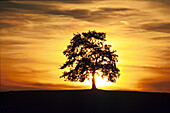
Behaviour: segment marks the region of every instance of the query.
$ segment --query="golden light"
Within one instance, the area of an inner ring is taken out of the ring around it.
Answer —
[[[95,81],[96,87],[100,89],[101,88],[102,88],[115,84],[110,82],[109,82],[107,77],[102,77],[104,78],[101,77],[102,73],[103,72],[98,71],[96,71],[95,76]],[[90,79],[90,80],[86,80],[80,84],[89,85],[91,86],[92,85],[92,81],[91,81],[92,76],[90,75],[91,76]]]
[[[99,71],[98,70],[95,74],[95,77],[96,87],[101,88],[107,86],[114,84],[110,82],[109,82],[107,77],[102,78],[101,75],[103,74]]]

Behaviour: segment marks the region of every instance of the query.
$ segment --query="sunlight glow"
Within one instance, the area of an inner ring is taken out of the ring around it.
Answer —
[[[101,75],[103,74],[99,71],[96,71],[95,76],[95,83],[97,88],[102,88],[108,86],[115,84],[110,82],[109,82],[107,77],[102,78]],[[91,86],[92,85],[92,81],[91,80],[92,76],[91,75],[90,80],[86,80],[80,84],[90,85]]]
[[[98,70],[95,74],[95,77],[96,87],[102,87],[110,85],[114,84],[110,82],[109,82],[107,77],[102,78],[101,75],[103,74],[99,71]]]

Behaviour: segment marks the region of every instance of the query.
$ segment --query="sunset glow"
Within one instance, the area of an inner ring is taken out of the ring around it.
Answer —
[[[101,79],[101,72],[95,74],[97,88],[107,90],[125,90],[159,92],[170,92],[170,22],[170,2],[165,0],[127,0],[123,1],[111,0],[74,0],[66,1],[68,0],[46,1],[1,1],[0,4],[1,13],[0,20],[0,55],[1,87],[1,91],[26,90],[47,90],[90,89],[91,87],[91,81],[86,80],[84,83],[74,82],[69,82],[59,78],[64,71],[58,68],[67,60],[63,53],[73,36],[73,33],[80,33],[89,31],[89,30],[106,33],[106,43],[112,45],[111,50],[117,50],[116,54],[119,56],[117,66],[120,70],[120,77],[118,78],[116,83],[107,82],[107,78]]]
[[[95,79],[96,87],[100,89],[101,89],[110,85],[114,85],[116,83],[108,82],[108,78],[106,77],[102,78],[101,75],[103,74],[99,71],[98,70],[95,74]],[[87,85],[91,86],[92,84],[91,80],[87,80],[83,82],[80,84]],[[92,78],[91,76],[90,78]]]

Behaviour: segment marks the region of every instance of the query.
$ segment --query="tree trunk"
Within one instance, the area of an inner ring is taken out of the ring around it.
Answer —
[[[92,74],[92,90],[95,90],[96,89],[95,80],[95,69]]]

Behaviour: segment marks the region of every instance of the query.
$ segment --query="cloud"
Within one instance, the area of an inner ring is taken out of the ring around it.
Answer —
[[[152,3],[153,6],[153,2],[163,5],[168,6],[170,6],[170,1],[168,0],[137,0],[139,1],[147,1]],[[135,1],[136,1],[136,0],[135,0]]]
[[[60,15],[70,16],[74,18],[80,19],[81,18],[87,18],[88,14],[89,16],[90,11],[85,9],[79,9],[67,10],[63,10],[55,9],[57,10],[53,10],[46,12],[47,14]]]
[[[29,42],[20,41],[10,40],[0,40],[0,44],[1,46],[6,45],[10,46],[14,45],[18,45],[29,44]]]
[[[24,68],[21,70],[19,70],[13,73],[22,74],[20,75],[24,74],[28,74],[32,75],[35,74],[39,74],[43,73],[44,74],[50,71],[48,70],[41,70],[31,69],[25,68],[24,70]]]
[[[91,11],[86,9],[80,9],[64,10],[65,9],[61,10],[59,9],[51,10],[47,11],[46,14],[59,15],[63,15],[75,18],[76,19],[78,19],[86,21],[95,22],[100,20],[104,20],[105,19],[110,18],[110,16],[120,16],[125,17],[130,16],[139,15],[139,11],[137,14],[136,11],[138,10],[127,8],[110,8],[103,7],[99,8],[99,9],[95,11]],[[132,11],[130,12],[126,13],[128,12],[126,11]]]
[[[141,89],[143,90],[141,91],[157,92],[170,92],[170,75],[169,77],[170,73],[170,65],[162,66],[162,67],[158,65],[159,66],[138,66],[136,67],[142,68],[148,71],[153,73],[153,75],[149,77],[148,75],[146,78],[143,78],[138,81],[138,88]]]
[[[166,33],[170,33],[170,23],[168,22],[164,23],[153,23],[143,24],[141,27],[141,28],[149,31],[153,31]]]
[[[55,1],[55,2],[61,2],[61,3],[71,3],[71,4],[84,4],[84,3],[92,3],[93,1],[97,1],[97,0],[51,0],[51,1]],[[99,0],[98,0],[99,1]]]
[[[115,11],[113,12],[117,11],[115,12],[120,11],[130,11],[135,9],[125,8],[114,8],[102,7],[103,8],[98,8],[102,11],[107,12],[112,12]]]
[[[31,1],[35,1],[48,2],[53,2],[57,3],[55,2],[61,3],[74,4],[79,4],[92,3],[94,1],[103,1],[101,0],[47,0],[49,1],[45,0],[31,0]],[[12,0],[15,1],[23,1],[21,0]],[[30,0],[23,0],[25,1],[29,1]],[[10,0],[8,0],[8,1],[9,1]]]
[[[162,37],[154,37],[150,39],[157,40],[165,40],[170,41],[170,36],[166,36]]]
[[[29,3],[23,3],[8,1],[3,1],[2,3],[1,1],[0,7],[0,11],[7,11],[5,10],[9,11],[7,10],[13,11],[11,10],[15,11],[17,11],[13,9],[31,10],[35,10],[34,11],[36,10],[39,11],[44,10],[52,7],[50,6],[52,5],[39,4],[35,4],[27,2]]]
[[[170,70],[170,67],[166,66],[142,66],[128,65],[122,65],[123,67],[127,67],[140,68],[150,69],[159,70]]]
[[[54,0],[56,1],[51,0],[51,2],[49,1],[47,2],[46,0],[42,1],[38,4],[37,5],[37,0],[30,2],[24,1],[26,2],[16,2],[21,0],[17,0],[13,1],[5,1],[1,2],[0,7],[0,11],[3,12],[9,11],[12,12],[17,12],[32,13],[32,14],[37,13],[35,14],[39,13],[42,14],[43,12],[49,10],[54,9],[57,7],[54,5],[48,3],[52,3],[57,4],[57,2],[64,3],[90,3],[93,1],[96,1],[94,0]]]
[[[164,5],[169,7],[170,5],[170,1],[168,0],[154,0],[152,1],[158,2]]]
[[[43,87],[41,88],[45,87],[49,87],[50,89],[50,87],[62,89],[73,88],[82,88],[82,87],[75,85],[62,84],[58,84],[46,83],[40,83],[36,82],[38,83],[34,82],[36,83],[22,83],[25,85],[29,85],[35,87]]]
[[[11,70],[15,70],[13,67],[12,69],[12,65],[20,64],[24,64],[28,63],[28,64],[32,63],[37,64],[54,65],[59,65],[57,61],[44,61],[38,60],[31,58],[26,57],[28,56],[24,56],[24,53],[22,53],[15,51],[17,52],[10,53],[12,54],[5,55],[2,57],[1,55],[1,65],[2,67],[0,68],[1,72],[6,71],[2,69],[4,68],[8,68],[6,70],[7,72]],[[17,75],[19,73],[19,72],[21,73],[29,73],[33,74],[31,72],[41,72],[41,70],[39,71],[37,69],[37,71],[33,69],[25,69],[23,69],[28,71],[20,71],[18,72],[18,73],[15,71]],[[42,72],[46,72],[46,70],[42,70]],[[12,47],[11,50],[16,48]],[[18,55],[20,57],[15,57]],[[1,54],[2,56],[2,53]]]
[[[27,85],[27,87],[16,85],[6,85],[8,84],[5,85],[1,84],[1,92],[6,91],[15,91],[28,90],[41,90],[38,88],[32,87],[28,87]]]
[[[120,21],[120,23],[123,23],[125,25],[131,25],[126,21]]]
[[[141,80],[144,82],[139,83],[139,87],[143,89],[144,90],[148,91],[161,92],[170,92],[170,80],[169,79],[161,80],[160,79],[162,78],[157,78],[153,79],[145,79]]]
[[[0,29],[12,27],[15,27],[16,25],[8,23],[0,23]]]
[[[28,20],[33,20],[34,22],[35,18],[34,16],[37,16],[37,21],[42,21],[40,20],[45,18],[41,17],[43,18],[39,18],[43,15],[40,16],[41,13],[42,15],[42,12],[51,8],[52,8],[52,5],[44,4],[36,4],[36,1],[35,3],[25,2],[26,3],[20,2],[6,1],[2,1],[0,5],[1,16],[0,19],[1,20],[0,23],[0,29],[8,28],[13,27],[20,26],[28,24]],[[38,15],[35,15],[36,14]]]
[[[69,89],[82,88],[86,88],[86,87],[81,85],[81,86],[74,85],[62,84],[45,83],[35,82],[30,82],[24,81],[20,82],[12,80],[8,80],[10,79],[6,80],[7,81],[5,82],[9,84],[4,84],[6,83],[1,84],[1,91],[10,91],[25,90],[62,90]]]
[[[10,24],[6,26],[8,27],[12,27],[12,24],[17,25],[16,23],[19,21],[20,22],[24,22],[20,24],[22,25],[26,25],[27,23],[26,19],[27,20],[32,21],[47,21],[45,17],[36,19],[38,15],[39,17],[43,16],[54,15],[69,17],[76,19],[83,20],[81,21],[98,22],[104,22],[100,20],[107,20],[107,19],[133,16],[138,16],[141,14],[142,14],[139,10],[131,8],[121,7],[116,8],[110,7],[101,7],[94,11],[92,11],[89,9],[81,9],[83,8],[75,9],[64,9],[59,6],[60,7],[56,7],[56,5],[48,4],[54,2],[46,2],[48,3],[42,2],[44,3],[39,4],[32,2],[13,2],[9,1],[7,2],[3,2],[3,3],[1,6],[1,10],[3,10],[5,14],[2,20],[4,20]],[[70,3],[72,2],[77,3],[88,2],[84,0],[78,0],[74,1],[74,0],[69,1],[65,0],[64,1],[60,0],[56,1],[59,2]],[[11,16],[10,17],[8,16],[12,14],[6,15],[10,12],[10,13],[13,12],[13,13],[12,17],[18,16],[16,17],[18,18],[12,18],[11,20]],[[36,17],[32,17],[26,16],[24,16],[30,14],[35,14],[30,16],[36,16]],[[10,23],[10,21],[14,21],[13,23]],[[5,25],[3,25],[3,28],[5,28]],[[54,4],[57,4],[55,1]],[[25,18],[20,18],[20,17],[24,17]],[[6,12],[5,10],[6,8]]]

